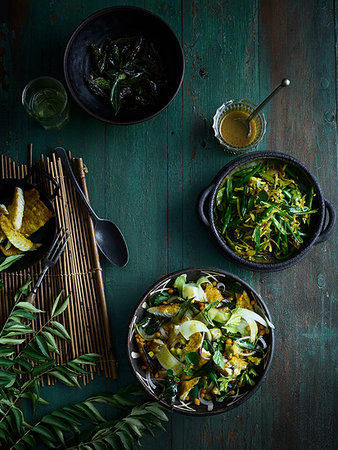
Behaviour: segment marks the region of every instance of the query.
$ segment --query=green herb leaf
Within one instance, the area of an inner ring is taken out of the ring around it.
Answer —
[[[54,318],[63,313],[67,307],[69,303],[70,300],[70,296],[68,295],[64,302],[61,306],[52,316]]]
[[[224,362],[223,356],[220,350],[216,350],[213,355],[213,359],[214,363],[218,366],[219,366],[223,371],[225,367]]]
[[[187,363],[188,364],[196,366],[198,365],[200,361],[200,357],[198,353],[199,352],[189,352],[185,355],[185,359]]]

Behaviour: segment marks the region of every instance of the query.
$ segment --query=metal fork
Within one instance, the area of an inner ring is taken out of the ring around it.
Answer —
[[[58,234],[52,246],[48,252],[43,259],[42,263],[44,267],[41,273],[32,290],[28,295],[25,302],[34,303],[36,296],[38,290],[45,275],[49,269],[55,266],[58,260],[63,252],[68,241],[72,233],[68,233],[68,230],[64,231],[61,229]]]

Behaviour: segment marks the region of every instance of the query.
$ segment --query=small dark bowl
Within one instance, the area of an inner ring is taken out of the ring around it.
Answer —
[[[214,275],[218,280],[226,285],[229,281],[237,283],[245,289],[251,298],[255,299],[256,303],[264,312],[267,318],[272,322],[270,314],[265,304],[257,292],[248,284],[236,276],[222,270],[214,268],[202,267],[204,268],[192,268],[178,271],[170,274],[162,278],[147,290],[138,304],[130,322],[128,334],[128,355],[131,366],[143,388],[159,403],[173,411],[188,415],[197,416],[202,416],[213,415],[226,412],[240,405],[251,397],[258,390],[265,378],[270,367],[274,351],[275,339],[275,334],[273,329],[269,329],[269,334],[265,335],[264,338],[268,346],[268,350],[265,359],[264,367],[257,366],[258,377],[255,379],[256,385],[252,386],[235,401],[230,399],[222,402],[214,402],[214,407],[210,412],[205,405],[186,404],[178,401],[172,406],[159,398],[162,391],[160,385],[153,389],[149,383],[142,368],[143,363],[139,355],[139,352],[135,338],[134,324],[139,322],[144,315],[145,310],[143,306],[149,295],[152,295],[162,290],[172,287],[176,277],[182,274],[186,274],[189,281],[197,280],[200,276]]]
[[[170,26],[158,16],[147,10],[131,6],[118,6],[104,9],[93,14],[84,20],[74,31],[67,44],[64,56],[64,74],[68,88],[76,102],[87,112],[97,119],[113,124],[135,124],[149,119],[157,115],[169,105],[178,93],[183,80],[185,64],[182,47],[176,35]],[[116,38],[143,35],[153,43],[163,62],[168,82],[160,94],[156,105],[148,108],[132,111],[120,111],[116,116],[109,102],[93,94],[89,89],[83,78],[89,71],[90,56],[87,46],[90,41],[101,46],[107,37]]]
[[[220,170],[210,185],[203,190],[200,196],[198,206],[198,211],[200,218],[205,225],[223,253],[227,258],[242,267],[250,270],[262,272],[271,272],[285,269],[295,264],[303,258],[311,250],[313,246],[327,240],[333,231],[336,220],[336,213],[334,208],[330,202],[324,198],[320,185],[311,172],[299,161],[291,156],[282,153],[266,152],[255,152],[255,153],[241,156],[231,161]],[[298,177],[300,181],[300,188],[308,191],[312,185],[316,194],[313,200],[313,208],[319,211],[311,216],[310,229],[310,237],[302,245],[299,250],[288,259],[280,262],[262,263],[247,260],[237,254],[228,246],[226,242],[217,230],[214,219],[214,210],[217,192],[226,182],[228,178],[235,172],[256,164],[266,160],[274,160],[283,162],[288,164]]]
[[[54,185],[54,191],[51,196],[48,196],[43,188],[36,184],[33,184],[28,181],[30,174],[26,177],[20,180],[11,178],[4,179],[0,179],[0,203],[8,205],[12,201],[15,189],[15,187],[20,187],[24,192],[31,189],[37,189],[40,195],[40,199],[53,214],[46,224],[29,237],[30,241],[43,244],[37,250],[25,252],[23,257],[19,259],[9,267],[6,271],[11,272],[22,270],[27,268],[37,263],[47,254],[54,242],[57,230],[57,219],[53,205],[53,201],[55,198],[59,189],[59,184],[47,173],[43,171],[38,167],[34,165],[34,169],[39,171],[51,181]],[[0,257],[4,256],[0,250]]]

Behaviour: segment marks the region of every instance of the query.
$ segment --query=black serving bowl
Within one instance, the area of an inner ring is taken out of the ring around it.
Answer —
[[[24,252],[23,256],[11,265],[6,271],[11,272],[22,270],[27,268],[37,263],[48,253],[54,242],[57,230],[57,220],[53,203],[59,189],[59,183],[47,173],[39,168],[38,166],[33,166],[32,170],[37,170],[53,183],[54,187],[54,191],[51,195],[47,194],[45,190],[39,183],[33,184],[29,181],[32,171],[24,178],[22,179],[5,178],[0,180],[0,203],[7,205],[11,203],[14,195],[15,187],[21,188],[24,192],[31,189],[36,189],[40,195],[40,199],[53,214],[53,216],[46,222],[47,223],[28,238],[35,243],[42,243],[41,247],[33,251]],[[5,257],[0,250],[0,258]]]
[[[200,218],[207,228],[223,253],[227,258],[242,267],[250,270],[262,272],[271,272],[285,269],[295,264],[303,258],[311,250],[313,246],[327,240],[333,231],[336,219],[336,213],[334,208],[330,202],[324,198],[320,185],[311,172],[299,161],[291,156],[282,153],[266,152],[255,152],[255,153],[238,157],[230,162],[220,170],[210,185],[203,190],[200,196],[198,204],[198,211]],[[265,263],[250,261],[240,256],[233,251],[217,230],[214,218],[214,211],[217,193],[219,189],[223,187],[229,177],[238,171],[267,160],[280,161],[287,164],[298,177],[300,189],[306,192],[313,186],[315,195],[313,201],[313,208],[319,211],[312,215],[310,225],[310,236],[302,245],[298,251],[293,254],[290,258],[282,261]]]
[[[236,276],[219,269],[206,267],[200,268],[190,268],[172,273],[163,277],[147,290],[139,302],[132,316],[129,327],[128,336],[128,355],[131,366],[143,388],[157,401],[166,407],[176,412],[188,415],[197,416],[204,416],[217,414],[226,412],[240,405],[247,400],[258,390],[265,378],[270,367],[274,351],[275,339],[274,329],[269,328],[269,333],[264,336],[268,348],[263,367],[257,366],[258,377],[255,380],[256,384],[240,395],[238,399],[234,400],[229,399],[219,403],[214,401],[212,410],[208,410],[207,406],[203,405],[187,404],[183,402],[177,401],[175,405],[170,405],[160,398],[162,387],[158,384],[155,389],[151,386],[142,367],[143,363],[139,353],[135,337],[134,324],[139,322],[144,317],[145,311],[145,303],[148,297],[159,292],[164,291],[173,286],[176,277],[183,274],[187,274],[188,281],[195,281],[202,276],[212,276],[217,277],[217,280],[225,285],[230,282],[239,284],[242,288],[246,290],[249,296],[256,301],[256,306],[260,308],[268,319],[272,322],[270,314],[264,302],[256,291],[248,284]]]
[[[175,97],[178,92],[183,80],[185,65],[182,47],[176,35],[170,26],[158,16],[147,10],[132,6],[118,6],[107,8],[99,11],[86,18],[74,31],[67,44],[64,56],[64,73],[67,85],[75,101],[87,112],[97,119],[113,124],[135,124],[149,119],[155,116],[165,109]],[[107,37],[114,39],[142,35],[151,41],[158,52],[164,65],[167,83],[160,93],[156,104],[148,108],[132,111],[120,111],[115,115],[112,107],[108,101],[93,94],[89,89],[83,77],[89,73],[90,57],[87,43],[92,42],[101,46]]]

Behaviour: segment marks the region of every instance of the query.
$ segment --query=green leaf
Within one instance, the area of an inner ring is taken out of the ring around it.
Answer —
[[[60,417],[60,418],[65,420],[72,426],[76,429],[76,427],[74,427],[80,423],[80,420],[71,413],[64,411],[64,407],[63,409],[61,409],[54,411],[50,414],[56,417]]]
[[[35,313],[33,312],[37,313],[46,312],[44,311],[39,309],[35,307],[35,306],[28,302],[20,302],[15,305],[19,308],[23,309],[30,312]]]
[[[25,318],[29,320],[35,320],[37,317],[37,315],[35,315],[27,311],[22,310],[18,309],[20,310],[14,310],[11,314],[11,316],[20,317]]]
[[[28,448],[35,449],[36,447],[36,442],[33,436],[29,434],[26,434],[28,435],[22,437],[22,440],[30,447]]]
[[[153,307],[154,306],[158,306],[162,304],[163,302],[168,300],[171,296],[171,295],[166,292],[162,292],[149,299],[148,298],[148,302],[149,306]]]
[[[56,321],[51,321],[51,323],[56,330],[62,335],[63,339],[70,340],[71,338],[64,326],[60,323]]]
[[[10,367],[14,365],[15,363],[14,364],[13,360],[2,357],[0,357],[0,368],[1,366],[4,367]]]
[[[46,342],[41,336],[37,336],[36,335],[35,340],[42,354],[45,356],[49,359],[50,357],[50,353]]]
[[[110,101],[114,110],[115,114],[117,114],[120,108],[120,83],[119,85],[120,80],[120,76],[121,75],[117,76],[112,87],[110,95]]]
[[[16,379],[16,374],[11,372],[8,370],[6,370],[0,369],[0,387],[10,387],[15,383]]]
[[[145,409],[150,412],[159,419],[163,421],[169,421],[169,419],[165,413],[163,407],[157,403],[154,402],[150,402],[145,405]]]
[[[3,356],[10,356],[14,354],[15,353],[14,350],[9,347],[0,347],[0,355]]]
[[[16,358],[13,360],[15,364],[18,364],[25,368],[26,370],[31,371],[33,367],[32,366],[25,358],[19,357],[20,358]]]
[[[27,347],[22,350],[22,356],[26,356],[28,358],[33,360],[34,361],[45,361],[46,359],[46,357],[45,356],[41,354],[37,346],[36,345],[37,348],[34,348],[34,344],[32,343],[31,343],[27,345]]]
[[[69,427],[68,423],[64,423],[61,419],[50,414],[44,416],[41,420],[42,423],[45,423],[54,427],[56,427],[64,431],[69,431]]]
[[[18,408],[16,407],[12,407],[12,412],[14,416],[17,429],[19,435],[21,434],[22,430],[22,424],[24,419],[22,411]]]
[[[55,360],[53,360],[39,365],[33,368],[32,375],[33,378],[42,373],[45,372],[50,371],[48,370],[55,366]]]
[[[104,442],[97,441],[95,442],[96,441],[92,442],[92,446],[97,450],[106,450],[107,448],[107,447]]]
[[[128,434],[125,432],[120,431],[116,433],[119,437],[126,450],[133,450],[134,446],[134,442],[132,437]]]
[[[109,394],[103,393],[93,396],[92,396],[87,400],[94,402],[106,404],[115,408],[127,408],[135,406],[137,403],[134,401],[123,395],[117,394],[119,393],[113,394]]]
[[[54,428],[54,431],[63,447],[66,448],[66,445],[62,431],[60,428]],[[69,431],[69,426],[68,429]]]
[[[88,401],[84,402],[84,406],[85,404],[87,408],[89,408],[92,414],[97,420],[99,422],[104,422],[105,420],[101,415],[99,412],[91,402]]]
[[[53,319],[54,318],[63,313],[67,307],[69,303],[70,299],[70,298],[69,294],[66,299],[59,309],[53,314],[52,315]]]
[[[78,365],[78,364],[73,362],[72,360],[71,362],[67,363],[67,367],[68,366],[73,370],[79,372],[77,373],[86,374],[89,372]]]
[[[55,311],[57,307],[57,306],[62,294],[62,290],[56,298],[53,305],[51,313],[51,317],[53,317]]]
[[[200,360],[200,356],[199,356],[198,352],[188,352],[185,356],[185,357],[187,364],[194,365],[194,366],[199,364]]]
[[[26,339],[20,339],[8,338],[4,337],[6,338],[0,338],[0,344],[11,345],[16,345],[21,344],[26,341],[24,340]]]
[[[75,386],[75,384],[72,380],[68,378],[64,375],[56,370],[55,370],[51,372],[50,371],[50,375],[52,375],[59,380],[64,384],[68,386]]]
[[[222,355],[220,351],[218,350],[217,349],[214,353],[213,358],[214,363],[218,366],[223,370],[224,370],[225,366],[224,365],[224,360]]]
[[[59,353],[59,351],[55,340],[53,336],[50,332],[46,331],[42,331],[42,334],[45,339],[46,339],[47,343],[51,346],[52,350],[53,351]]]
[[[20,254],[18,255],[14,255],[3,258],[0,263],[0,271],[2,271],[8,268],[18,260],[24,256],[24,254]]]
[[[42,437],[46,438],[48,441],[55,442],[56,440],[56,438],[54,434],[46,427],[42,425],[37,425],[33,427],[32,430],[33,431],[38,434]]]

